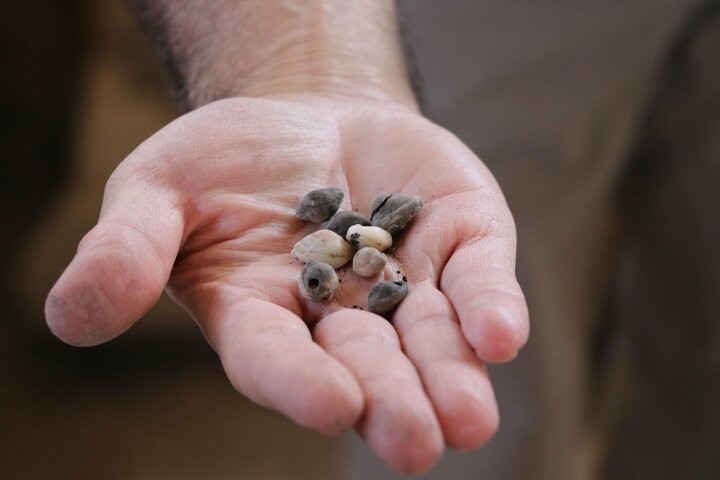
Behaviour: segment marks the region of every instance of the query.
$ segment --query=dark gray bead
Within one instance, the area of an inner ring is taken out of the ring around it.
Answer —
[[[370,210],[370,215],[371,219],[372,217],[381,205],[383,205],[386,200],[393,194],[390,193],[380,193],[373,201]]]
[[[366,217],[357,212],[351,211],[339,211],[322,227],[336,233],[343,238],[346,238],[348,229],[352,226],[357,224],[365,226],[369,226],[370,222]]]
[[[332,217],[338,209],[344,197],[343,191],[335,187],[327,187],[314,190],[305,195],[298,206],[295,213],[296,217],[302,220],[318,223],[322,223]]]
[[[373,203],[371,218],[371,225],[379,227],[394,235],[402,231],[422,207],[423,203],[422,199],[416,195],[394,194],[382,194],[377,197]]]
[[[332,299],[339,287],[339,279],[334,269],[326,263],[314,261],[311,261],[305,265],[299,280],[299,286],[300,292],[303,297],[313,301],[324,301]]]
[[[384,281],[375,285],[371,290],[368,297],[368,307],[370,312],[385,316],[391,314],[407,295],[409,290],[407,282],[400,282]]]

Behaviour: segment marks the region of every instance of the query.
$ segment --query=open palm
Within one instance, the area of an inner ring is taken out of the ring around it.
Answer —
[[[260,404],[277,409],[304,426],[330,434],[355,426],[374,450],[394,470],[414,473],[431,467],[446,445],[464,449],[480,446],[498,428],[497,406],[483,362],[511,359],[527,338],[527,309],[514,275],[515,235],[512,219],[499,189],[481,162],[454,136],[403,107],[366,102],[320,102],[303,99],[274,100],[230,99],[212,103],[176,120],[144,143],[120,165],[109,181],[98,225],[82,240],[77,255],[49,295],[45,311],[50,327],[60,338],[74,345],[92,345],[111,339],[126,330],[156,302],[164,287],[196,320],[221,359],[229,378],[238,390]],[[346,193],[342,208],[367,214],[374,197],[384,191],[419,195],[426,203],[393,251],[387,276],[406,275],[411,291],[389,322],[381,317],[349,306],[361,305],[374,281],[343,274],[340,295],[330,304],[307,303],[298,293],[297,280],[303,266],[289,255],[293,244],[318,227],[295,219],[293,210],[304,193],[323,186],[337,186]]]

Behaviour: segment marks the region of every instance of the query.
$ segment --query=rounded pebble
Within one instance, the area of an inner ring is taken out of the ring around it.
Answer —
[[[383,270],[387,262],[387,256],[375,248],[369,247],[362,248],[354,255],[352,267],[354,272],[358,275],[365,278],[370,278],[375,276]]]
[[[299,282],[299,288],[300,292],[303,297],[312,301],[324,301],[331,300],[339,288],[339,281],[336,271],[329,265],[323,262],[311,261],[304,266]]]
[[[382,252],[391,246],[393,240],[391,234],[383,229],[376,226],[353,225],[348,230],[346,237],[349,242],[356,248],[371,247],[376,249]]]
[[[317,189],[310,192],[303,197],[298,206],[295,213],[296,217],[302,220],[318,223],[324,222],[332,217],[338,209],[344,197],[343,193],[339,188],[333,187],[328,187]]]
[[[371,224],[387,231],[394,235],[402,231],[423,206],[423,202],[421,198],[415,195],[395,194],[384,194],[378,196],[373,202],[371,210]]]
[[[306,263],[312,260],[329,264],[332,268],[339,268],[348,263],[353,257],[354,251],[351,245],[344,239],[334,232],[327,230],[319,230],[310,234],[295,244],[291,252],[294,257],[301,262]]]
[[[342,237],[345,238],[350,227],[357,224],[365,226],[370,226],[371,224],[368,218],[357,212],[351,211],[338,211],[323,227],[326,229],[333,231]]]
[[[385,316],[392,313],[396,308],[404,299],[407,295],[409,290],[407,282],[401,282],[383,281],[375,285],[371,290],[368,297],[368,308],[370,312]]]

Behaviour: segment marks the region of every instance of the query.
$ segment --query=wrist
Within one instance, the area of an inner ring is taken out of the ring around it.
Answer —
[[[337,100],[349,99],[376,102],[394,102],[414,110],[418,110],[417,102],[403,67],[396,71],[386,63],[380,64],[346,52],[335,54],[331,52],[306,51],[302,52],[288,52],[282,55],[273,56],[271,60],[243,73],[228,92],[229,96],[262,97],[321,97]]]
[[[236,96],[271,97],[300,95],[390,101],[417,109],[401,49],[394,0],[366,0],[362,2],[349,2],[342,0],[286,0],[269,2],[265,0],[162,0],[155,4],[156,23],[164,27],[166,44],[160,43],[161,50],[165,50],[178,80],[179,90],[187,106],[194,107],[222,98]]]

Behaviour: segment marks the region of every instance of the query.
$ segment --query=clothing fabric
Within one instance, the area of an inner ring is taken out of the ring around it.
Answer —
[[[626,2],[552,0],[540,2],[527,1],[411,0],[401,4],[422,81],[425,114],[457,135],[489,165],[504,191],[518,226],[518,275],[530,308],[532,337],[516,361],[491,368],[501,415],[500,433],[484,448],[472,453],[451,452],[423,479],[529,479],[720,478],[720,256],[716,241],[720,238],[720,66],[720,19],[717,1],[649,0]],[[347,479],[395,479],[358,439],[347,450]]]

